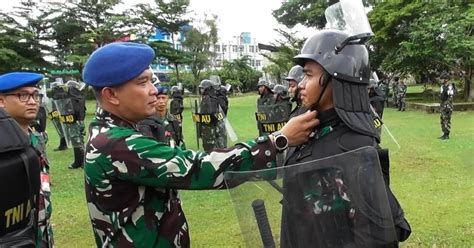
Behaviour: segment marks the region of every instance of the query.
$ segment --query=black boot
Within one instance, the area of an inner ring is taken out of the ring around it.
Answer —
[[[58,147],[53,150],[55,151],[59,151],[66,150],[68,149],[66,141],[64,137],[63,136],[60,140],[60,143]]]
[[[84,152],[83,148],[74,148],[74,162],[67,168],[72,169],[80,168],[84,166]]]
[[[449,134],[445,134],[441,137],[440,138],[441,140],[445,140],[449,139]]]

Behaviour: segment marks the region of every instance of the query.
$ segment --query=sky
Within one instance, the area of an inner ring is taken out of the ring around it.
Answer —
[[[282,0],[190,0],[190,5],[188,9],[192,11],[191,16],[202,16],[205,14],[214,14],[218,15],[218,28],[219,36],[222,41],[228,41],[234,39],[243,32],[250,32],[252,38],[256,38],[257,42],[264,43],[269,43],[279,38],[278,33],[272,30],[276,28],[284,28],[284,25],[279,25],[272,15],[272,10],[278,9],[281,5]],[[11,10],[13,5],[18,7],[20,0],[2,0],[1,7],[2,10]],[[298,27],[293,30],[298,31],[298,37],[307,37],[311,34],[312,30],[302,27]],[[125,6],[130,6],[137,3],[149,3],[153,0],[122,0]]]

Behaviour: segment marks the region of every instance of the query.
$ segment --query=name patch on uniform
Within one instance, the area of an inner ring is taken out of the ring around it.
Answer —
[[[256,112],[255,114],[257,122],[258,121],[264,121],[268,120],[268,117],[266,113],[260,112]]]
[[[75,122],[74,116],[72,115],[61,115],[60,114],[59,119],[61,123],[71,124]]]
[[[59,115],[59,111],[56,110],[51,112],[48,114],[48,119],[52,120],[53,118],[57,118],[60,114]]]
[[[216,122],[221,121],[224,119],[224,115],[222,113],[208,114],[193,113],[192,118],[193,116],[193,122],[207,124],[215,123]]]
[[[270,133],[281,130],[284,127],[286,123],[286,121],[282,121],[284,122],[268,123],[259,123],[259,124],[261,127],[261,129],[263,132]]]
[[[180,114],[174,114],[176,115],[172,115],[178,120],[181,121],[182,119],[182,115]]]
[[[376,115],[373,119],[374,127],[377,129],[381,128],[381,127],[383,124],[382,120],[378,117]]]

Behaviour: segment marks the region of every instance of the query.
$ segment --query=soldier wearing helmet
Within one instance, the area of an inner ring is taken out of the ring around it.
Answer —
[[[224,121],[223,119],[224,117],[222,109],[219,104],[219,100],[216,95],[216,91],[213,82],[210,80],[206,79],[202,80],[199,86],[202,98],[200,103],[199,114],[210,117],[210,122],[204,121],[198,123],[199,130],[198,134],[201,138],[203,147],[206,152],[210,152],[213,148],[223,148],[227,147],[226,140],[226,131]]]
[[[183,99],[183,95],[181,90],[180,90],[178,86],[172,86],[170,91],[172,99],[170,103],[170,113],[175,116],[175,117],[178,121],[182,122],[182,113],[184,109]]]
[[[67,130],[65,130],[66,136],[73,147],[74,155],[74,162],[67,168],[73,169],[80,168],[84,166],[84,146],[85,126],[84,121],[86,112],[86,108],[85,103],[86,100],[83,94],[83,91],[85,84],[70,80],[66,84],[68,88],[69,103],[66,102],[66,105],[71,104],[73,112],[71,121],[67,121],[63,123],[63,127]]]
[[[257,101],[257,106],[262,105],[270,104],[272,101],[273,93],[269,86],[269,84],[266,80],[262,79],[260,79],[257,84],[257,87],[258,93],[260,96],[260,97]]]
[[[299,65],[294,65],[290,70],[287,77],[284,79],[289,82],[288,93],[289,91],[290,100],[291,102],[295,102],[296,105],[290,114],[290,118],[291,118],[307,111],[306,110],[302,105],[301,100],[299,93],[300,89],[299,91],[298,85],[302,80],[304,77],[303,69],[304,68]]]
[[[317,118],[320,123],[307,143],[289,150],[287,157],[286,165],[292,165],[312,162],[320,159],[327,158],[364,147],[378,148],[379,135],[374,126],[367,88],[370,77],[370,72],[368,51],[364,43],[372,34],[371,32],[357,34],[353,35],[336,29],[321,30],[306,40],[299,55],[294,58],[296,63],[304,68],[305,77],[299,84],[302,103],[305,108],[318,111]],[[323,196],[330,188],[339,187],[343,183],[342,178],[338,187],[336,182],[341,175],[335,175],[340,172],[345,178],[353,176],[331,168],[324,173],[307,175],[314,175],[314,184],[322,185],[322,191],[315,195],[314,204],[303,210],[294,209],[283,207],[283,214],[285,226],[282,230],[282,247],[364,247],[364,242],[368,240],[368,245],[378,241],[366,233],[357,233],[358,237],[352,232],[350,212],[352,202],[344,202],[344,193],[337,196],[341,200],[340,205],[336,206],[336,201],[328,200]],[[393,247],[398,245],[398,240],[403,241],[409,236],[410,229],[394,196],[388,191],[389,201],[384,200],[385,207],[390,202],[395,204],[391,205],[392,211],[395,227],[390,226],[389,230],[397,229],[398,237],[391,237],[381,243]],[[296,181],[286,182],[284,187],[289,193],[292,189],[300,187]],[[390,209],[385,208],[384,213],[390,214]],[[388,168],[388,164],[383,164],[383,168]],[[312,194],[302,189],[303,193]],[[308,186],[309,191],[315,187]],[[378,165],[380,161],[372,161]],[[301,199],[308,196],[302,194]],[[377,159],[375,155],[370,159]]]

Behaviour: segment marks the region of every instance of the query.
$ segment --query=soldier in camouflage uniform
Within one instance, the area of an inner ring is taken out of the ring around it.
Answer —
[[[450,77],[449,73],[443,73],[440,77],[443,81],[443,85],[441,86],[440,93],[440,101],[441,99],[440,108],[440,119],[441,127],[443,134],[439,139],[445,140],[450,138],[449,137],[451,126],[451,119],[452,113],[454,109],[453,102],[453,98],[456,92],[456,88],[454,86],[450,81]]]
[[[182,122],[182,113],[184,109],[183,98],[183,96],[181,90],[179,90],[178,86],[172,86],[171,89],[171,95],[172,99],[170,103],[170,113],[175,116],[175,117],[178,121]]]
[[[407,91],[407,87],[404,82],[400,80],[397,86],[397,101],[398,111],[405,111],[405,109],[406,99],[405,101]]]
[[[209,80],[202,80],[199,86],[201,92],[202,98],[200,103],[199,114],[207,115],[211,116],[211,122],[199,122],[199,131],[200,137],[202,141],[203,148],[206,152],[210,152],[212,149],[219,148],[223,148],[227,147],[226,138],[227,133],[226,131],[225,124],[223,119],[224,117],[222,109],[219,104],[219,100],[216,96],[215,88],[213,87],[213,83]]]
[[[67,168],[71,169],[75,169],[83,167],[84,163],[84,139],[85,131],[84,122],[86,109],[85,104],[85,98],[82,91],[83,87],[83,84],[73,81],[67,81],[69,101],[67,102],[63,102],[64,104],[63,108],[72,110],[72,117],[69,122],[66,118],[61,118],[66,135],[70,142],[73,147],[74,155],[74,160],[72,164]],[[62,116],[70,114],[69,113],[60,113]]]
[[[168,88],[158,85],[156,86],[157,92],[157,103],[155,107],[157,112],[155,115],[151,116],[144,120],[139,123],[138,128],[145,134],[167,144],[171,147],[179,146],[180,148],[185,149],[184,139],[183,139],[181,122],[176,119],[168,110]]]
[[[152,73],[148,66],[154,60],[154,50],[147,45],[127,42],[116,42],[100,48],[93,53],[86,62],[83,73],[84,81],[93,87],[101,107],[89,127],[89,138],[86,151],[85,180],[86,199],[97,247],[190,247],[189,230],[181,205],[177,189],[224,189],[223,172],[230,170],[245,171],[275,166],[275,159],[277,152],[286,150],[275,141],[284,140],[284,136],[288,137],[288,144],[300,144],[306,141],[311,129],[316,125],[315,113],[309,113],[288,123],[279,135],[264,136],[252,141],[241,143],[234,147],[210,153],[197,152],[172,147],[142,134],[135,129],[137,122],[155,113],[156,89],[151,82]]]
[[[40,156],[40,180],[41,184],[39,197],[37,202],[38,216],[36,242],[36,247],[40,248],[47,247],[54,247],[54,242],[51,222],[50,221],[52,211],[49,172],[49,163],[46,157],[44,140],[41,134],[30,127],[30,123],[34,121],[38,112],[41,98],[36,84],[42,80],[43,74],[20,72],[15,73],[8,73],[0,76],[0,82],[5,82],[9,85],[0,85],[0,107],[4,109],[19,125],[30,136],[31,144],[37,151]]]
[[[299,65],[295,65],[295,66],[291,68],[285,80],[289,81],[289,86],[288,90],[290,98],[290,101],[295,103],[295,107],[292,110],[290,114],[290,118],[297,116],[307,111],[305,107],[303,106],[302,105],[301,99],[299,94],[300,90],[298,86],[298,84],[302,81],[304,77],[303,68]]]
[[[60,119],[60,115],[57,108],[56,104],[52,104],[50,113],[48,113],[48,117],[53,123],[57,131],[60,138],[60,143],[58,147],[53,150],[55,151],[59,151],[68,149],[64,131],[61,124]],[[68,98],[67,93],[64,89],[62,83],[60,82],[55,82],[51,84],[51,97],[53,101],[61,100],[67,98]]]

